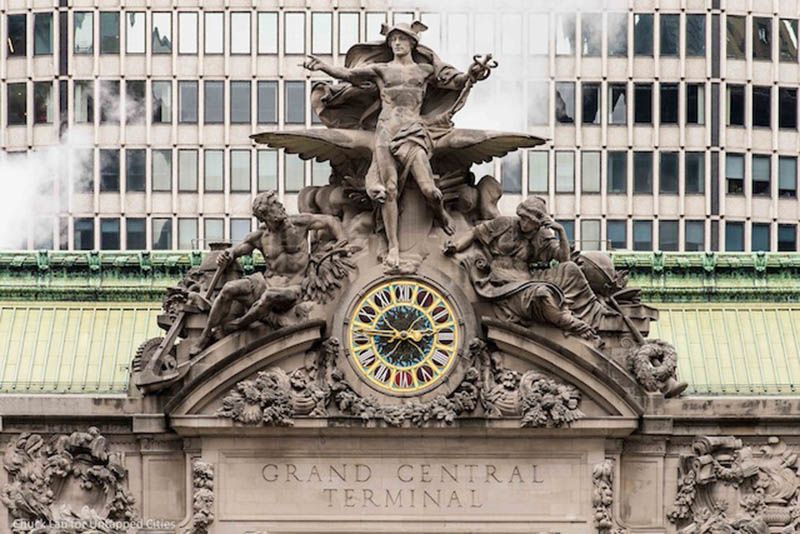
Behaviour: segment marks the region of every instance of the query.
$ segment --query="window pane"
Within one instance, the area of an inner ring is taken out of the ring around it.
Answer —
[[[152,110],[152,123],[172,123],[171,114],[172,103],[171,90],[172,85],[170,81],[152,81],[152,88],[153,97]]]
[[[7,33],[8,57],[25,57],[27,54],[27,17],[25,14],[7,15]]]
[[[172,15],[168,12],[154,12],[152,16],[152,54],[169,54],[172,50],[172,34],[171,21]]]
[[[652,221],[646,220],[633,220],[633,249],[637,251],[652,251],[653,248],[652,243]]]
[[[544,125],[549,123],[549,82],[532,81],[528,83],[527,116],[529,126]]]
[[[258,191],[274,190],[278,191],[278,170],[277,151],[273,150],[258,150],[258,168],[257,170],[258,174],[257,185]]]
[[[602,24],[602,13],[581,13],[582,55],[585,57],[599,57],[601,52]]]
[[[572,243],[575,241],[575,221],[566,219],[558,219],[557,221],[564,229],[567,236],[568,241]]]
[[[250,54],[251,38],[251,28],[250,13],[246,12],[232,12],[230,16],[231,32],[231,54]]]
[[[258,90],[258,115],[257,119],[259,124],[276,124],[278,119],[277,114],[277,82],[273,81],[259,81],[257,86]]]
[[[686,194],[702,194],[705,190],[705,154],[702,152],[685,152],[685,190]]]
[[[146,151],[143,149],[128,149],[126,152],[126,190],[129,192],[141,192],[145,191],[146,167]]]
[[[575,119],[575,84],[572,82],[556,82],[556,88],[555,117],[557,122],[564,123],[574,123]]]
[[[285,23],[284,36],[285,54],[305,54],[305,13],[299,12],[286,12],[284,22]]]
[[[770,195],[770,179],[771,175],[770,162],[770,156],[758,155],[753,155],[752,160],[752,177],[753,181],[752,186],[752,191],[753,195]]]
[[[286,192],[299,192],[305,184],[305,164],[298,156],[289,154],[284,154],[284,183]]]
[[[636,13],[634,16],[634,54],[640,56],[653,56],[653,44],[654,40],[653,33],[653,14],[646,14]]]
[[[251,93],[249,81],[231,81],[230,86],[231,90],[230,99],[230,119],[231,123],[251,123]]]
[[[744,156],[740,154],[726,154],[726,169],[727,193],[740,194],[744,192]]]
[[[144,218],[128,218],[126,221],[126,246],[127,250],[142,250],[146,249],[146,222]]]
[[[610,250],[618,250],[627,248],[627,224],[625,220],[607,220],[607,245]]]
[[[704,221],[686,221],[685,230],[685,249],[687,252],[692,251],[703,251],[705,248],[705,225]]]
[[[316,12],[311,14],[312,34],[312,53],[317,54],[332,54],[332,25],[333,13],[326,13]]]
[[[258,54],[277,54],[278,50],[278,14],[274,12],[258,12]]]
[[[74,31],[73,35],[74,43],[74,54],[91,54],[93,51],[93,13],[89,12],[73,12]]]
[[[207,124],[220,123],[224,122],[224,82],[216,80],[214,81],[204,81],[204,122]]]
[[[239,243],[244,239],[251,230],[251,219],[239,218],[230,218],[230,238],[232,243]]]
[[[231,150],[230,155],[231,160],[230,163],[231,168],[230,185],[231,192],[249,192],[251,189],[250,150]]]
[[[576,16],[574,14],[560,13],[556,15],[556,55],[575,55]]]
[[[126,52],[129,54],[140,54],[145,53],[145,35],[146,29],[145,12],[127,12],[125,16],[126,32]]]
[[[771,60],[771,32],[772,18],[762,17],[753,17],[753,59],[758,59]]]
[[[793,252],[797,251],[797,240],[796,236],[797,232],[796,225],[786,224],[780,224],[778,227],[778,251],[789,251]]]
[[[189,250],[198,248],[198,222],[196,218],[178,218],[178,250]]]
[[[601,250],[600,221],[592,219],[583,219],[581,222],[581,237],[580,250]]]
[[[771,122],[770,118],[771,114],[771,87],[765,86],[767,87],[752,86],[753,104],[753,121],[752,123],[754,127],[771,127]]]
[[[641,194],[653,194],[653,152],[634,152],[633,158],[634,168],[634,193]]]
[[[217,12],[207,12],[204,16],[204,50],[205,54],[222,54],[224,50],[224,18],[223,13]]]
[[[120,81],[104,80],[100,80],[99,90],[100,102],[100,123],[119,123],[120,85]]]
[[[338,42],[338,53],[345,54],[349,48],[359,41],[359,13],[341,12],[339,15]]]
[[[725,250],[731,252],[740,252],[744,251],[744,224],[740,222],[726,222],[725,227],[725,235],[726,241],[725,246]]]
[[[34,13],[34,55],[48,55],[53,53],[53,29],[52,22],[53,20],[52,13]],[[12,36],[9,34],[9,47],[13,44]],[[11,32],[11,27],[8,31]]]
[[[609,124],[627,124],[627,88],[625,84],[609,84],[608,91],[609,113],[608,120]]]
[[[172,219],[164,218],[152,218],[152,249],[157,250],[167,250],[172,249]]]
[[[442,32],[441,22],[442,16],[438,13],[420,13],[420,19],[428,28],[425,32],[425,41],[428,47],[435,49],[439,49],[441,44],[441,30]]]
[[[678,241],[679,224],[677,220],[659,220],[659,250],[664,251],[678,251],[679,246]]]
[[[120,222],[119,218],[100,219],[100,250],[120,250]]]
[[[311,164],[312,178],[311,185],[316,186],[324,186],[329,184],[331,172],[331,167],[330,162],[320,162],[313,159]]]
[[[687,84],[687,124],[705,124],[705,87],[701,84]]]
[[[779,111],[778,115],[780,128],[786,128],[793,129],[797,128],[797,89],[795,88],[779,87]]]
[[[198,14],[195,12],[179,12],[178,17],[179,45],[179,53],[184,54],[198,54]]]
[[[676,152],[661,152],[660,157],[660,192],[664,194],[678,194],[678,180],[679,154]]]
[[[223,191],[224,183],[224,154],[223,150],[206,150],[204,154],[204,171],[205,175],[204,184],[204,190],[208,192],[219,192]]]
[[[120,51],[120,16],[119,12],[100,12],[100,54],[118,54]]]
[[[529,20],[529,28],[536,28],[536,32],[529,32],[528,36],[529,46],[529,55],[548,55],[549,51],[549,28],[550,22],[548,13],[531,13]]]
[[[218,218],[206,218],[204,221],[204,241],[207,247],[210,243],[219,242],[224,240],[224,219]]]
[[[533,193],[546,193],[549,188],[548,152],[544,151],[528,151],[528,158],[529,191]]]
[[[797,189],[797,157],[785,157],[781,156],[779,159],[779,197],[796,197]]]
[[[796,62],[798,58],[797,52],[798,22],[796,19],[780,19],[779,24],[779,55],[780,61]]]
[[[705,56],[705,44],[706,40],[705,23],[705,15],[694,14],[686,16],[686,56]]]
[[[727,27],[726,39],[727,57],[734,59],[745,59],[746,27],[746,18],[743,16],[726,15],[726,29]]]
[[[144,123],[145,113],[145,104],[146,82],[143,80],[127,80],[125,85],[126,89],[125,110],[126,120],[127,124],[139,124]]]
[[[627,153],[622,151],[610,151],[607,153],[608,163],[607,171],[608,175],[608,193],[625,193],[627,190]]]
[[[120,188],[120,155],[119,150],[101,149],[99,153],[100,159],[100,192],[118,192]]]
[[[90,123],[94,122],[94,85],[92,81],[75,81],[73,89],[74,95],[74,119],[76,123]]]
[[[305,124],[305,104],[306,100],[305,93],[305,82],[301,81],[285,81],[285,99],[284,122],[288,124]]]
[[[171,150],[152,150],[152,191],[170,191],[172,187],[172,154]]]
[[[727,106],[727,124],[730,126],[744,126],[745,106],[745,90],[744,86],[729,85],[727,88],[728,99]]]
[[[600,124],[600,83],[584,83],[582,86],[582,120],[584,124]]]
[[[661,14],[660,19],[660,54],[662,57],[667,56],[677,56],[679,52],[679,15],[675,14]]]
[[[382,12],[368,12],[366,15],[366,41],[374,41],[383,39],[383,37],[380,33],[381,25],[386,22],[386,13]]]
[[[660,118],[661,124],[677,124],[678,120],[678,85],[661,83],[660,86]]]
[[[198,86],[196,81],[178,81],[179,95],[179,122],[184,123],[196,123],[198,111]]]
[[[581,152],[582,159],[581,163],[582,185],[582,191],[586,193],[600,193],[600,179],[601,165],[600,152],[593,151],[591,152]]]
[[[557,193],[569,193],[574,192],[574,152],[568,151],[556,151],[556,183],[555,185]]]
[[[178,159],[178,183],[179,191],[197,191],[198,183],[198,159],[196,150],[178,150]]]
[[[53,87],[52,82],[34,82],[34,124],[48,124],[53,122],[54,118],[54,108]]]
[[[501,159],[501,184],[505,193],[517,194],[521,193],[522,168],[521,159],[521,154],[518,152],[513,152]]]
[[[73,190],[77,193],[90,193],[94,191],[94,154],[92,149],[77,149],[72,152],[71,166],[73,173]]]
[[[94,220],[90,218],[75,218],[73,225],[73,248],[76,250],[90,250],[94,249]]]
[[[770,225],[761,223],[752,223],[751,242],[751,249],[753,252],[766,251],[770,251]]]
[[[652,84],[634,84],[634,122],[640,124],[647,124],[652,123]]]
[[[627,13],[609,13],[607,21],[608,27],[608,53],[609,57],[626,57],[628,48],[627,44],[628,34],[628,18]]]

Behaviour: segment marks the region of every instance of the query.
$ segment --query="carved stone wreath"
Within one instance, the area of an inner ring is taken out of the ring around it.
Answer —
[[[134,500],[126,487],[127,472],[118,453],[110,453],[106,440],[95,427],[90,427],[88,431],[56,436],[47,441],[38,434],[24,433],[8,445],[4,459],[4,467],[9,475],[9,481],[0,494],[0,501],[9,509],[13,532],[56,532],[47,526],[57,522],[71,526],[57,529],[58,534],[93,532],[112,532],[109,522],[135,520]]]

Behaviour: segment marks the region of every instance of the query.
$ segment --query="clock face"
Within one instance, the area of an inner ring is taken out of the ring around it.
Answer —
[[[349,355],[355,368],[370,385],[386,393],[403,394],[423,392],[436,386],[447,374],[456,360],[462,327],[454,314],[454,307],[438,290],[420,280],[402,279],[380,283],[358,300],[350,315],[347,330]]]

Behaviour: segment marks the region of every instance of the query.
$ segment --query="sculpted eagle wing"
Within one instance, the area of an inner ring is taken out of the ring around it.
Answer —
[[[264,144],[274,148],[283,148],[287,153],[299,155],[304,160],[315,158],[319,161],[329,161],[334,165],[339,165],[349,160],[362,159],[371,159],[374,132],[362,130],[328,129],[321,128],[286,131],[263,132],[251,136],[257,143]]]
[[[489,161],[493,158],[504,156],[510,152],[522,148],[531,148],[544,144],[546,140],[532,135],[492,131],[465,129],[455,129],[436,140],[434,147],[434,154],[433,159],[437,168],[459,169],[466,168],[473,164]]]

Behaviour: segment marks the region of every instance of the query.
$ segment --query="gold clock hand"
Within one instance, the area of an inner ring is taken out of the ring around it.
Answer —
[[[397,337],[398,333],[396,331],[392,331],[372,329],[357,328],[355,331],[361,333],[382,337],[389,337],[393,338]]]

